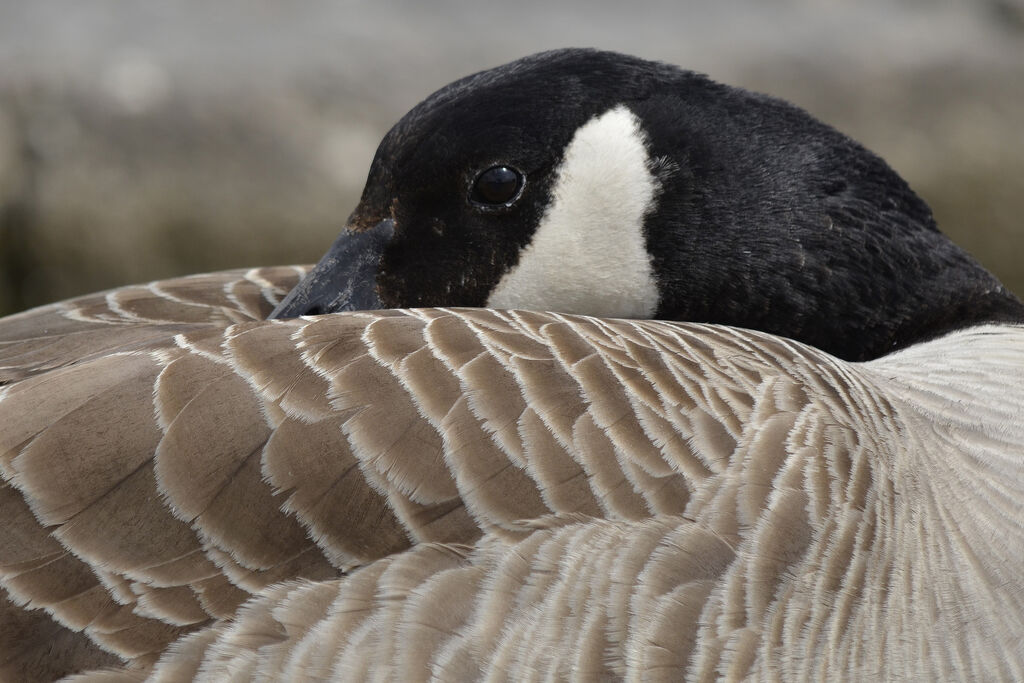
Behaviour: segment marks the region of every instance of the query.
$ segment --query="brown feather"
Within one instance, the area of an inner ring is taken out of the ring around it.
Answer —
[[[1013,589],[1021,566],[1019,465],[1011,454],[1023,444],[1021,406],[1001,398],[1023,382],[1021,353],[996,342],[1015,331],[962,332],[962,339],[856,366],[776,337],[714,326],[591,319],[535,312],[464,310],[383,311],[274,322],[251,320],[276,302],[298,271],[287,268],[216,274],[136,287],[31,311],[0,323],[0,508],[6,531],[0,538],[0,635],[0,669],[6,676],[45,676],[124,664],[97,677],[216,678],[390,677],[403,680],[526,675],[659,678],[773,675],[806,679],[834,671],[898,677],[965,671],[979,678],[1024,676],[1024,598]],[[969,370],[946,360],[958,353],[974,359]],[[922,647],[932,636],[952,645],[941,651]]]

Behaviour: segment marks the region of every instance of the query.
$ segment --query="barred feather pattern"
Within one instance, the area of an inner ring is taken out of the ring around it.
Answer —
[[[712,325],[599,319],[550,313],[472,309],[392,310],[263,322],[262,318],[305,271],[271,267],[158,282],[40,308],[0,321],[0,515],[6,531],[0,539],[0,672],[7,678],[52,678],[81,670],[89,680],[347,680],[726,679],[917,678],[1024,679],[1024,328],[988,326],[969,329],[872,362],[854,365],[776,336]]]

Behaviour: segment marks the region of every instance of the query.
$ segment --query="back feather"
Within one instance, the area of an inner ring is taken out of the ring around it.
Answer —
[[[92,668],[124,666],[104,680],[356,678],[427,679],[579,677],[680,678],[740,677],[814,679],[837,673],[859,678],[1024,678],[1024,461],[1024,329],[977,327],[873,362],[855,365],[772,335],[708,325],[612,320],[520,311],[433,309],[364,312],[282,321],[261,320],[304,271],[277,267],[158,282],[36,309],[0,322],[0,511],[7,531],[0,539],[0,671],[8,678],[48,678]]]

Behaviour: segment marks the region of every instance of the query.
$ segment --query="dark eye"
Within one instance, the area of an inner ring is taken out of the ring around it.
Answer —
[[[488,205],[506,205],[513,201],[519,194],[522,188],[524,179],[520,172],[507,166],[495,166],[485,170],[477,176],[472,189],[471,200],[479,204]]]

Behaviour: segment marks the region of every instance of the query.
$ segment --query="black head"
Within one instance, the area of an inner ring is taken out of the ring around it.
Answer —
[[[561,50],[536,55],[456,81],[415,107],[384,138],[373,161],[364,194],[345,231],[318,266],[272,315],[280,317],[373,307],[476,306],[543,308],[589,314],[724,323],[785,335],[849,359],[867,359],[944,332],[983,321],[1024,320],[1024,307],[995,278],[937,231],[929,209],[883,161],[854,142],[786,102],[722,85],[672,66],[595,50]]]

